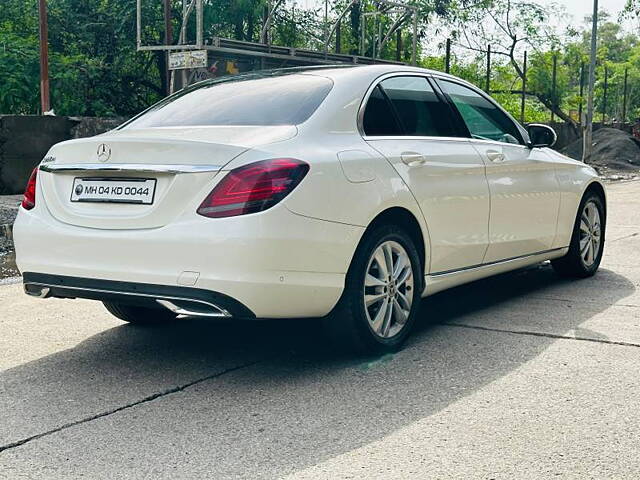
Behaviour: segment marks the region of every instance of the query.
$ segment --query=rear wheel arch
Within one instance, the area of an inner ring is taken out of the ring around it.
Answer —
[[[384,225],[393,225],[402,228],[409,236],[413,242],[420,258],[422,273],[422,278],[426,273],[427,247],[422,227],[413,213],[402,207],[391,207],[379,213],[368,225],[359,243],[359,247],[366,235],[377,228]],[[419,279],[423,283],[424,279]]]

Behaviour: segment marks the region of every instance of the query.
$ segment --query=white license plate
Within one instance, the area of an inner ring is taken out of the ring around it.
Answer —
[[[153,204],[156,185],[156,179],[105,178],[75,178],[73,184],[71,195],[71,202],[95,202],[118,203],[149,204]]]

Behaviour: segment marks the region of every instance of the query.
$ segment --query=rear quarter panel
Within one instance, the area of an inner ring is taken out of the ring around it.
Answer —
[[[352,142],[345,142],[344,136],[337,141],[327,134],[320,142],[310,142],[302,136],[280,144],[271,145],[267,148],[250,150],[241,155],[230,163],[226,168],[233,168],[248,163],[269,158],[296,158],[310,163],[310,171],[300,184],[283,202],[288,209],[295,214],[327,221],[363,227],[369,226],[376,216],[388,208],[399,207],[406,209],[416,218],[422,230],[427,264],[429,264],[429,238],[427,225],[415,199],[405,183],[385,158],[359,138],[355,137]],[[352,254],[357,246],[355,242]]]

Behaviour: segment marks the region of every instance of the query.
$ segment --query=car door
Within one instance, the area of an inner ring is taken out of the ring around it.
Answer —
[[[431,247],[430,273],[445,272],[481,264],[488,245],[489,193],[483,160],[468,139],[458,136],[457,127],[453,120],[451,106],[438,95],[424,75],[395,75],[384,78],[370,90],[361,124],[365,140],[387,158],[408,186],[417,200],[428,225]]]
[[[484,263],[488,263],[544,251],[551,249],[556,232],[560,198],[559,187],[552,159],[539,149],[529,147],[525,139],[526,133],[496,104],[482,92],[452,80],[440,78],[436,81],[455,107],[471,136],[471,142],[485,161],[487,178],[491,196],[491,210],[489,226],[489,244]]]

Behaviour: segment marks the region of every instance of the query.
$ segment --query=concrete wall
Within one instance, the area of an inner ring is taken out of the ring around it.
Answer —
[[[61,117],[53,116],[18,116],[0,115],[0,195],[22,193],[31,172],[42,159],[52,145],[65,140],[96,135],[114,128],[126,119],[120,118]]]

